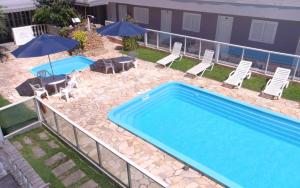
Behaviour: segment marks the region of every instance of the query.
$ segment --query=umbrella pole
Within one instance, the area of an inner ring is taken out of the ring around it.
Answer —
[[[49,55],[48,53],[48,58],[50,65],[52,73],[52,78],[54,78],[54,74],[51,60]]]

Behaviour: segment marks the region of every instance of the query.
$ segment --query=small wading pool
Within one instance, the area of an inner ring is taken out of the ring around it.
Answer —
[[[230,187],[265,188],[300,188],[300,122],[283,115],[242,103],[223,96],[181,83],[167,83],[116,108],[109,113],[110,120],[165,151],[185,163]]]
[[[81,56],[73,56],[71,57],[58,60],[52,61],[52,64],[54,75],[65,75],[69,74],[74,70],[75,70],[79,71],[84,69],[95,63],[94,61],[85,57]],[[37,76],[37,72],[41,70],[46,70],[50,73],[52,73],[50,63],[46,63],[48,64],[44,64],[37,66],[30,70],[33,75]]]

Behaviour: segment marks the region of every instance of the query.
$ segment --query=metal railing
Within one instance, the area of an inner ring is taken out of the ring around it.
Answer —
[[[34,36],[39,36],[45,34],[49,33],[48,32],[48,31],[47,27],[48,28],[47,24],[40,24],[36,25],[31,25],[33,32]]]
[[[291,73],[290,78],[293,80],[300,80],[300,56],[272,51],[255,48],[244,46],[221,42],[201,38],[178,34],[150,29],[146,28],[147,32],[144,36],[144,40],[139,42],[146,47],[153,48],[159,50],[167,51],[171,51],[172,47],[175,42],[182,42],[183,45],[182,50],[182,54],[185,56],[198,59],[202,58],[206,49],[210,49],[215,51],[215,63],[236,67],[241,60],[248,60],[253,62],[252,67],[252,71],[262,74],[270,76],[274,73],[277,67],[282,67],[291,69]],[[106,24],[111,24],[111,21],[106,21]]]
[[[150,173],[139,167],[123,155],[99,139],[92,135],[84,129],[62,114],[38,98],[34,97],[15,104],[12,104],[6,107],[0,108],[0,116],[3,111],[18,109],[18,106],[30,103],[34,108],[30,108],[30,111],[35,112],[38,118],[37,121],[64,141],[98,169],[107,175],[117,183],[123,187],[129,187],[127,188],[138,187],[145,184],[148,187],[156,187],[161,188],[169,186],[165,182],[150,174]],[[28,130],[34,125],[30,123],[30,125],[19,127],[20,128],[4,136],[5,139],[9,138],[13,135],[26,131],[24,129]],[[2,121],[1,126],[6,126]]]

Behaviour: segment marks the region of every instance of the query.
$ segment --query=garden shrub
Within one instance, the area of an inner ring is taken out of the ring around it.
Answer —
[[[76,32],[75,30],[72,34],[72,38],[76,40],[80,43],[80,48],[83,49],[84,49],[86,43],[88,38],[87,32],[86,31],[78,30]]]

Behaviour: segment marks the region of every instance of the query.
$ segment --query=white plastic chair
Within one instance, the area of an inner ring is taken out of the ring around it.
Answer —
[[[37,72],[37,76],[40,80],[40,82],[42,86],[42,87],[46,87],[46,83],[43,81],[45,77],[46,78],[51,76],[53,75],[46,70],[41,70]]]
[[[75,86],[76,88],[76,83],[74,82],[69,81],[68,83],[67,81],[67,86],[64,88],[60,88],[60,98],[66,97],[65,98],[68,103],[70,96],[74,96],[72,95],[73,89]]]
[[[288,80],[291,70],[289,69],[278,67],[275,72],[272,79],[270,79],[267,83],[265,88],[262,92],[262,93],[270,95],[274,97],[275,98],[280,99],[282,95],[284,88],[286,88],[289,86],[289,82]]]
[[[66,79],[66,83],[71,84],[75,85],[73,86],[77,88],[78,88],[78,80],[77,80],[79,76],[79,72],[75,70],[73,70],[71,74],[68,75],[69,78]]]
[[[169,63],[170,64],[169,66],[170,68],[172,64],[173,64],[176,59],[180,58],[181,61],[182,57],[181,52],[182,45],[183,44],[179,42],[175,42],[173,46],[172,53],[169,55],[161,59],[156,62],[157,63],[166,67]]]
[[[136,56],[137,58],[137,52],[133,51],[132,51],[128,53],[128,56],[132,59],[132,63],[134,66],[134,68],[137,68],[137,64],[138,64],[137,60]]]
[[[39,97],[40,98],[44,95],[46,95],[47,99],[51,99],[49,97],[48,91],[44,88],[39,85],[40,84],[36,84],[34,85],[29,83],[29,84],[33,91],[35,96]]]
[[[202,60],[199,64],[186,71],[187,74],[192,74],[190,75],[198,76],[199,73],[201,75],[198,77],[202,77],[205,71],[206,71],[209,67],[211,71],[212,70],[214,66],[213,60],[214,52],[213,50],[206,49]]]
[[[251,75],[251,73],[250,69],[252,65],[252,62],[250,61],[241,60],[238,66],[237,66],[236,70],[232,71],[229,75],[228,79],[225,80],[224,83],[238,88],[241,88],[243,81],[245,78],[250,79]]]
[[[112,60],[106,60],[102,59],[102,61],[105,67],[105,71],[107,75],[108,70],[111,69],[113,74],[115,74],[115,70]]]

